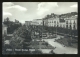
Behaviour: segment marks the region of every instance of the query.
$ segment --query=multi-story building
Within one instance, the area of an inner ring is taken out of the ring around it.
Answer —
[[[42,19],[34,19],[31,24],[32,25],[44,25],[42,23]]]
[[[59,18],[53,18],[55,17],[48,19],[48,26],[51,27],[55,27],[59,26]]]
[[[77,15],[70,17],[65,19],[66,23],[66,28],[74,30],[75,28],[77,31],[77,19],[78,19]]]
[[[59,27],[66,28],[65,23],[66,22],[60,22],[59,25]]]
[[[66,28],[66,23],[64,19],[66,19],[62,17],[60,18],[59,19],[59,27]]]
[[[49,18],[45,17],[47,18],[43,18],[43,25],[49,27],[60,27],[64,28],[73,29],[71,30],[76,29],[77,31],[77,22],[78,16],[76,15],[74,16],[64,17],[54,16]]]
[[[44,18],[43,19],[43,26],[48,26],[48,19]]]
[[[51,27],[55,27],[59,26],[59,16],[55,16],[48,18],[44,18],[43,21],[43,25],[46,26]]]
[[[25,21],[25,25],[27,26],[31,25],[32,21]]]

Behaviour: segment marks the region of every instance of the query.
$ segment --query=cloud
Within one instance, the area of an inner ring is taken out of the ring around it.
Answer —
[[[3,12],[3,15],[7,15],[12,16],[12,14],[8,12]]]
[[[67,13],[72,11],[76,11],[78,9],[75,7],[70,7],[70,4],[68,7],[67,4],[63,5],[61,5],[56,2],[45,2],[35,3],[37,2],[31,3],[24,3],[20,2],[22,3],[18,2],[20,3],[16,2],[15,3],[9,2],[3,2],[3,15],[4,17],[8,17],[9,16],[11,21],[15,19],[19,20],[21,22],[30,21],[34,19],[40,19],[44,18],[47,14],[55,13],[56,14],[62,14]],[[17,5],[16,6],[16,4],[17,4]],[[23,6],[24,6],[24,7],[23,8]],[[33,7],[32,8],[32,6],[33,6]]]
[[[57,2],[42,2],[38,4],[38,7],[37,12],[38,10],[37,14],[40,15],[44,14],[45,13],[49,13],[50,10],[55,8],[59,6],[58,5]]]
[[[20,20],[23,16],[25,20],[25,13],[27,10],[28,9],[19,5],[16,5],[11,2],[3,2],[3,6],[2,4],[3,8],[3,19],[7,17],[8,17],[12,18],[9,20],[14,21],[14,19]]]
[[[39,17],[43,17],[43,18],[47,15],[53,13],[58,14],[62,14],[66,13],[73,12],[77,11],[77,4],[73,5],[69,7],[70,6],[63,6],[65,5],[61,6],[57,4],[59,3],[55,2],[42,2],[38,4],[37,13],[37,14]],[[74,8],[74,9],[73,10],[73,8]]]
[[[14,4],[11,2],[4,2],[1,4],[5,7],[13,6]]]
[[[75,4],[69,7],[76,8],[78,7],[78,4]]]
[[[22,11],[26,11],[28,10],[24,7],[17,5],[13,5],[15,6],[7,7],[9,9],[16,9]]]
[[[46,8],[47,9],[49,9],[51,7],[58,7],[57,2],[41,2],[43,3],[39,3],[38,6],[38,10]]]
[[[3,2],[2,5],[2,10],[7,12],[9,6],[10,7],[15,5],[11,2]]]
[[[12,14],[9,12],[3,12],[2,15],[3,13],[2,20],[3,22],[6,17],[7,17],[11,18]]]
[[[26,8],[19,5],[14,5],[13,3],[9,2],[3,2],[3,11],[8,10],[15,10],[13,9],[23,11],[27,11],[27,9]]]

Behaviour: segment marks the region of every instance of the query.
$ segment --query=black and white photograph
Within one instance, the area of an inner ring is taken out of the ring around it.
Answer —
[[[32,54],[78,54],[78,3],[76,2],[3,2],[2,5],[2,54]]]

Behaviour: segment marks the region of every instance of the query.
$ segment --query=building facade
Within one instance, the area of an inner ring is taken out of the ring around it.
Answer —
[[[48,20],[48,26],[51,27],[55,27],[59,26],[59,18],[51,18],[49,19]]]
[[[66,28],[74,30],[74,29],[77,30],[77,21],[78,17],[77,16],[73,16],[65,19],[66,23]]]
[[[27,26],[31,25],[31,21],[25,21],[25,25]]]
[[[75,30],[73,29],[77,30],[77,22],[78,16],[76,15],[74,16],[73,16],[62,18],[57,17],[59,16],[54,17],[54,16],[50,18],[44,18],[43,21],[43,25],[49,27],[60,27],[70,29]]]
[[[44,25],[42,23],[42,19],[36,19],[32,21],[31,25]]]
[[[46,18],[43,19],[43,22],[44,26],[53,27],[58,27],[59,25],[59,17],[57,15],[56,17]]]
[[[7,26],[6,25],[2,23],[2,35],[7,35]]]
[[[65,22],[60,22],[59,25],[59,27],[66,28],[66,27],[65,24],[66,26]]]

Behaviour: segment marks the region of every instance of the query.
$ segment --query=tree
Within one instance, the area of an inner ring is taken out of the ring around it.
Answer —
[[[24,39],[20,37],[16,36],[15,37],[13,36],[10,40],[10,44],[14,50],[16,48],[21,48],[19,49],[23,48],[23,43]]]
[[[55,54],[53,50],[50,51],[51,54]]]
[[[46,41],[45,45],[48,46],[48,43]]]
[[[23,27],[18,28],[18,30],[15,30],[14,34],[13,32],[13,36],[10,41],[11,45],[16,48],[23,48],[28,46],[30,44],[27,44],[31,42],[29,41],[33,40],[31,39],[31,35],[29,31],[27,30],[25,26],[21,26]],[[26,42],[27,42],[28,43],[26,43]]]
[[[31,41],[31,32],[29,32],[26,28],[26,26],[23,26],[19,28],[14,34],[15,36],[15,33],[22,38],[24,38],[26,42],[27,41]]]
[[[20,23],[16,24],[15,22],[9,20],[9,18],[4,19],[7,21],[4,21],[4,24],[6,24],[8,28],[7,29],[8,34],[12,34],[15,30],[22,26],[22,24]]]
[[[9,28],[10,23],[9,18],[7,17],[4,22],[4,24],[6,24]]]

